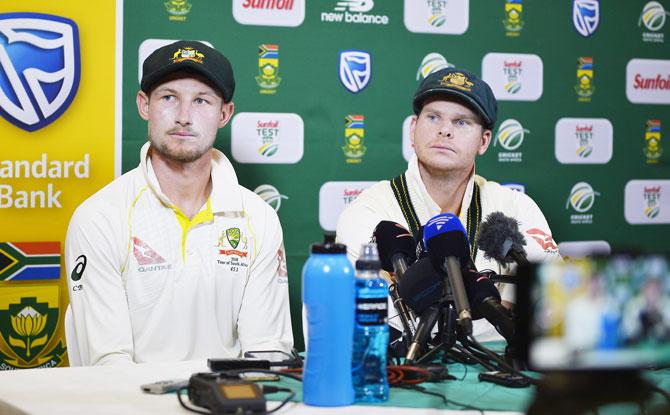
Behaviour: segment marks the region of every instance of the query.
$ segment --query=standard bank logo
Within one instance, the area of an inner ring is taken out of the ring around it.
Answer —
[[[35,131],[49,125],[62,115],[70,105],[77,92],[81,73],[79,35],[76,22],[63,17],[34,13],[0,13],[0,83],[0,114],[12,124],[27,131]]]
[[[347,205],[355,200],[364,190],[378,182],[370,181],[360,181],[356,182],[325,182],[321,187],[319,191],[319,222],[321,227],[327,231],[336,231],[337,223],[340,215]]]
[[[339,67],[339,77],[341,82],[346,89],[353,93],[358,93],[367,87],[370,81],[372,68],[371,57],[369,53],[361,50],[346,50],[340,52]]]
[[[514,119],[507,119],[501,123],[494,139],[494,147],[499,144],[505,151],[498,152],[498,162],[522,162],[522,152],[515,151],[522,145],[526,134],[531,132],[523,127],[520,122]]]
[[[426,55],[423,59],[418,69],[416,76],[416,80],[424,79],[430,74],[440,70],[446,68],[454,67],[454,65],[450,64],[442,54],[434,52]]]
[[[262,184],[255,188],[253,191],[272,207],[275,211],[279,211],[281,205],[282,199],[288,199],[288,197],[280,193],[277,188],[272,185],[268,184]]]
[[[573,23],[575,28],[579,34],[585,37],[588,37],[594,34],[599,24],[600,15],[599,0],[573,0]]]
[[[449,34],[463,34],[467,29],[469,25],[469,0],[404,0],[404,23],[409,32],[422,33]]]
[[[539,56],[532,54],[487,53],[482,60],[482,77],[491,87],[497,100],[535,101],[539,99],[543,92],[543,62]]]
[[[562,118],[555,124],[555,157],[561,164],[604,164],[609,162],[613,153],[613,127],[609,119],[599,118]]]
[[[626,221],[631,224],[670,224],[670,203],[667,201],[670,194],[670,180],[631,180],[626,184],[625,189],[624,213]]]

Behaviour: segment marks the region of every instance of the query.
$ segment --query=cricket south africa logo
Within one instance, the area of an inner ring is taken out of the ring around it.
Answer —
[[[526,134],[531,132],[523,127],[520,122],[514,119],[507,119],[501,123],[494,139],[494,146],[500,145],[505,151],[498,152],[498,162],[522,162],[522,152],[515,151],[522,145]]]
[[[256,78],[256,82],[260,88],[259,92],[262,94],[275,94],[278,87],[281,81],[281,77],[279,77],[279,46],[275,44],[261,44],[258,49],[259,58],[258,60],[259,74]]]
[[[642,40],[645,42],[651,42],[664,43],[664,35],[661,31],[665,24],[667,15],[670,14],[666,11],[661,3],[657,1],[650,1],[645,4],[642,11],[638,22],[638,26],[646,28],[648,30],[642,33]]]
[[[0,13],[0,113],[7,121],[26,131],[35,131],[49,125],[61,116],[71,104],[77,92],[81,73],[79,35],[78,28],[75,22],[67,18],[51,15],[35,13]]]
[[[369,53],[361,50],[347,50],[340,52],[339,67],[339,77],[341,82],[346,89],[353,93],[358,93],[367,87],[370,81],[372,68],[371,57]]]
[[[447,62],[446,58],[442,55],[438,53],[433,52],[426,55],[423,59],[420,65],[416,75],[416,80],[424,79],[430,74],[446,68],[454,67],[455,66]]]
[[[588,37],[594,34],[599,25],[600,13],[599,0],[573,0],[573,23],[575,28],[580,35],[584,37]]]
[[[253,191],[272,207],[275,211],[279,211],[283,199],[288,199],[288,196],[281,194],[275,186],[268,184],[262,184],[254,189]]]
[[[574,211],[578,212],[578,214],[571,214],[571,224],[589,224],[593,223],[593,214],[589,213],[594,204],[596,196],[600,196],[600,193],[594,190],[590,184],[586,182],[577,182],[572,188],[565,207],[568,210],[571,206]]]

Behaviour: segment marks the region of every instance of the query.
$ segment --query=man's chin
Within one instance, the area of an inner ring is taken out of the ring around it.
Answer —
[[[201,158],[209,149],[203,151],[199,149],[176,148],[172,148],[165,146],[160,145],[156,145],[156,143],[152,143],[153,149],[164,158],[171,161],[186,163],[192,162],[197,160]]]

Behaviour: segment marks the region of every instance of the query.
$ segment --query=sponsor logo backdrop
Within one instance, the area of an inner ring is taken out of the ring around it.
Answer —
[[[0,18],[0,129],[0,291],[0,369],[62,366],[67,363],[63,330],[64,313],[68,303],[67,282],[62,261],[66,229],[73,211],[83,200],[114,178],[115,72],[115,1],[103,0],[93,4],[81,0],[62,2],[28,0],[4,3]]]
[[[237,83],[235,101],[240,132],[229,126],[222,130],[215,144],[233,161],[242,184],[264,196],[278,211],[284,230],[296,343],[301,346],[300,278],[310,243],[321,240],[324,230],[333,229],[339,212],[367,183],[391,178],[404,171],[412,152],[408,136],[411,98],[420,80],[432,70],[450,65],[468,69],[490,80],[500,100],[496,142],[478,162],[476,172],[489,179],[522,187],[541,207],[558,242],[586,242],[568,247],[590,247],[590,241],[615,249],[667,250],[670,208],[670,189],[666,189],[670,171],[665,128],[670,128],[670,45],[663,39],[670,27],[660,13],[670,9],[670,0],[638,0],[614,4],[592,0],[557,2],[523,0],[493,2],[458,0],[349,1],[249,0],[173,2],[155,0],[123,2],[123,116],[122,171],[136,167],[139,149],[146,137],[146,124],[137,116],[134,102],[141,46],[146,39],[201,39],[224,51],[234,66]],[[346,51],[366,52],[358,55],[341,55]]]

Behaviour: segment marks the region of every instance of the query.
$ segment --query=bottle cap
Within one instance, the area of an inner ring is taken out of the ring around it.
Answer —
[[[359,257],[356,263],[356,270],[379,270],[381,267],[381,262],[379,258],[377,247],[376,243],[370,243],[362,245]]]
[[[313,243],[310,248],[311,253],[324,254],[346,254],[347,250],[346,249],[346,245],[339,243]]]

